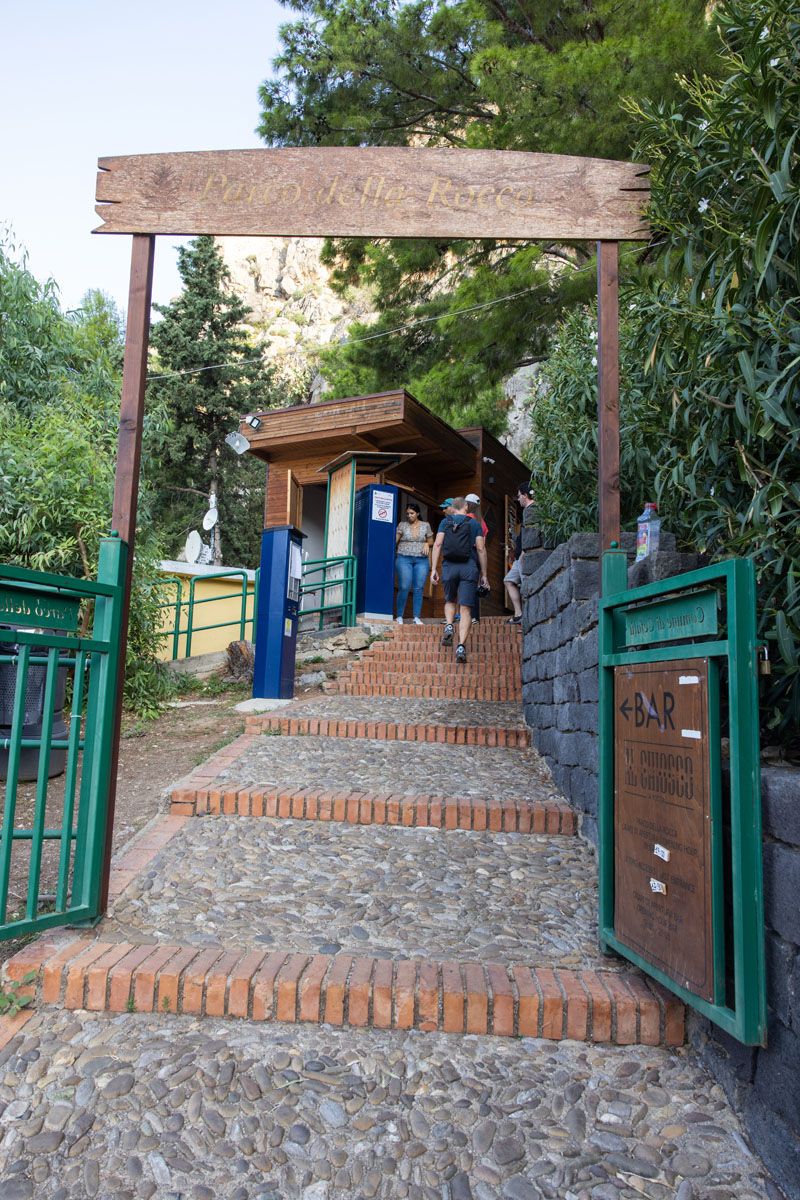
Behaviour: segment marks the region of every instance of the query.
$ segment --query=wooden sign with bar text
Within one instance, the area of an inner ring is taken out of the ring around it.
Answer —
[[[171,153],[100,158],[97,185],[97,210],[104,222],[95,232],[113,233],[313,236],[548,239],[559,240],[646,240],[650,234],[642,213],[649,196],[647,166],[612,160],[511,151],[402,147],[316,147]]]
[[[615,933],[625,944],[665,972],[683,987],[709,1001],[715,1000],[711,843],[711,797],[708,702],[708,659],[698,659],[615,667],[614,674],[615,739]]]

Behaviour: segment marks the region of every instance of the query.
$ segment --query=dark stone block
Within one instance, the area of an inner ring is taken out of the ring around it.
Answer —
[[[600,543],[599,535],[595,533],[575,533],[569,539],[567,544],[571,557],[585,559],[599,559]]]
[[[800,907],[797,900],[800,895],[800,849],[791,848],[780,843],[765,843],[764,848],[764,892],[766,925],[795,946],[800,945]]]
[[[581,732],[576,735],[578,752],[578,765],[583,769],[596,776],[599,770],[599,739],[595,734],[588,732]]]
[[[562,645],[569,643],[577,636],[577,626],[575,608],[575,604],[570,604],[559,613],[558,622],[558,634],[559,644]]]
[[[531,699],[534,703],[552,705],[554,685],[552,679],[535,683],[531,689]]]
[[[587,813],[584,817],[581,823],[581,836],[591,843],[596,848],[599,842],[597,821],[593,811],[591,814]]]
[[[582,731],[588,732],[598,736],[599,728],[599,710],[597,704],[587,703],[582,703],[578,705],[579,712],[577,728]]]
[[[693,553],[677,553],[674,548],[674,535],[665,535],[665,538],[671,538],[672,545],[662,543],[658,552],[634,563],[628,568],[628,586],[632,588],[641,586],[694,570],[708,562],[707,557]]]
[[[581,602],[576,605],[576,618],[577,630],[581,634],[596,626],[598,622],[598,609],[597,598]]]
[[[800,1197],[800,1134],[796,1122],[786,1122],[777,1117],[772,1109],[753,1093],[746,1100],[743,1115],[745,1125],[760,1157],[778,1185],[789,1200]],[[769,1195],[776,1196],[773,1190]]]
[[[584,811],[596,815],[597,811],[599,790],[597,777],[594,773],[579,766],[573,769],[570,780],[570,793],[567,798],[573,806],[579,807]]]
[[[592,669],[597,669],[599,662],[598,632],[596,628],[582,637],[576,638],[572,644],[572,655],[570,665],[571,669],[579,673]]]
[[[755,1093],[765,1105],[787,1123],[800,1137],[800,1034],[787,1028],[776,1018],[770,1022],[768,1034],[768,1048],[760,1050],[757,1057],[754,1084]]]
[[[800,846],[800,768],[789,766],[762,767],[761,777],[763,822],[765,831],[773,837],[794,846]]]
[[[572,574],[573,595],[576,600],[587,600],[598,595],[600,582],[599,565],[598,560],[575,559],[572,564]]]
[[[558,731],[556,735],[556,739],[553,754],[554,760],[561,766],[574,766],[579,765],[579,757],[578,740],[581,735],[571,732],[564,732]]]
[[[565,545],[561,545],[552,552],[533,575],[529,577],[530,594],[542,588],[556,575],[568,566],[568,557]]]
[[[580,728],[579,719],[581,705],[577,703],[561,703],[556,710],[557,717],[556,724],[559,729],[565,731],[576,731]],[[577,693],[575,677],[568,677],[562,683],[567,682],[574,687]]]
[[[553,702],[559,705],[566,704],[578,701],[578,686],[576,676],[569,674],[565,674],[555,678],[553,682]]]
[[[590,668],[581,672],[578,676],[578,683],[579,695],[581,702],[588,702],[596,704],[599,696],[599,679],[598,670]]]
[[[795,958],[794,964],[789,979],[788,992],[789,990],[790,1026],[796,1030],[800,1030],[800,953],[798,953]]]
[[[530,548],[524,550],[521,567],[523,575],[528,576],[534,575],[547,561],[551,555],[552,551],[545,549]]]
[[[741,1109],[747,1095],[750,1091],[755,1072],[758,1048],[745,1046],[698,1014],[692,1014],[689,1026],[690,1039],[706,1065],[725,1092],[730,1103],[737,1109]]]
[[[554,762],[551,767],[551,771],[554,783],[565,796],[569,788],[570,770],[568,766],[559,762]]]
[[[770,1008],[778,1019],[786,1026],[791,1026],[791,1009],[793,973],[798,961],[798,949],[767,929],[765,941],[767,988],[767,1000]]]
[[[532,725],[534,745],[538,752],[544,756],[552,758],[558,743],[559,736],[557,731],[553,728],[538,730],[535,725]]]

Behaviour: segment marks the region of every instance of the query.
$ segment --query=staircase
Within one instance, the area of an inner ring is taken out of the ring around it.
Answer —
[[[350,671],[339,676],[334,687],[339,693],[357,696],[387,696],[482,701],[521,702],[521,635],[519,626],[509,625],[501,618],[485,618],[470,629],[467,664],[455,664],[454,649],[441,647],[443,626],[439,624],[393,626],[390,636],[373,644]]]
[[[520,712],[520,632],[491,617],[472,629],[466,666],[440,645],[442,625],[392,627],[336,684],[334,693],[249,719],[245,733],[172,789],[170,810],[115,863],[110,913],[91,935],[63,932],[28,946],[6,965],[12,978],[37,971],[40,1003],[93,1010],[199,1014],[217,1017],[579,1040],[598,1043],[680,1045],[684,1036],[684,1008],[670,995],[618,960],[604,959],[597,952],[595,862],[591,849],[577,837],[577,822],[530,745]]]

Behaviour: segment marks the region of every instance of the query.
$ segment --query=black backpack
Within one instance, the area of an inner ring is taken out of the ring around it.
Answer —
[[[473,552],[473,541],[470,528],[471,518],[467,517],[457,524],[452,517],[448,517],[443,540],[443,559],[449,562],[464,563],[471,560]]]

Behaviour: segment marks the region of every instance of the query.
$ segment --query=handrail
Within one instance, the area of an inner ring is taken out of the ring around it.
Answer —
[[[303,563],[303,580],[301,584],[301,596],[322,591],[323,604],[317,606],[301,609],[300,616],[319,614],[319,629],[323,628],[325,613],[341,610],[341,621],[344,626],[354,626],[356,622],[355,615],[355,594],[356,560],[354,555],[341,555],[317,560],[309,560]],[[336,587],[341,588],[341,598],[331,603],[325,603],[327,590]],[[328,570],[342,571],[332,578],[328,578]],[[309,580],[308,576],[321,574],[322,578],[318,580]]]
[[[247,617],[247,609],[250,593],[248,589],[248,573],[244,568],[239,568],[193,576],[189,582],[189,598],[184,600],[183,585],[185,581],[176,575],[163,576],[164,581],[175,584],[176,590],[175,598],[163,603],[160,608],[174,612],[174,624],[163,632],[164,638],[172,638],[171,657],[173,661],[179,658],[181,637],[185,638],[184,657],[190,658],[193,638],[196,634],[216,629],[238,626],[240,640],[244,640],[248,624],[255,631],[258,593],[254,591],[253,616]],[[195,624],[195,610],[197,606],[230,600],[241,596],[240,615],[232,620],[202,625]],[[196,585],[207,580],[227,579],[237,578],[241,581],[235,591],[207,597],[197,598],[195,594]],[[184,608],[187,613],[186,627],[181,629],[181,621]],[[258,572],[256,572],[255,588],[258,588]]]

